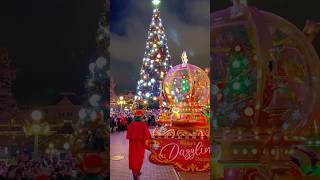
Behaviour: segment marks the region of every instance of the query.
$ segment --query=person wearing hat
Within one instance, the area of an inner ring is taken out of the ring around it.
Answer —
[[[132,171],[133,176],[134,180],[138,180],[141,173],[141,168],[143,163],[144,155],[146,147],[146,141],[151,139],[151,135],[150,134],[149,129],[146,123],[142,121],[143,112],[140,110],[135,111],[134,120],[128,127],[127,132],[127,138],[129,141],[129,167]]]

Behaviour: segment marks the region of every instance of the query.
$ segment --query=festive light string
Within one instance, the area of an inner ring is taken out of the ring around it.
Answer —
[[[138,100],[142,102],[148,102],[144,104],[150,104],[150,100],[156,103],[160,94],[159,89],[160,91],[160,81],[164,78],[166,73],[171,66],[169,64],[170,56],[168,48],[167,41],[162,23],[160,17],[160,12],[158,8],[159,4],[160,4],[160,0],[153,0],[152,2],[155,7],[153,11],[152,20],[149,28],[146,45],[146,48],[143,59],[143,64],[140,70],[140,78],[137,84],[137,90],[135,98],[135,103]]]

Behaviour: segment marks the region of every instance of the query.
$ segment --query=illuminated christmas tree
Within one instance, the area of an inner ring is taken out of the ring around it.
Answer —
[[[106,139],[108,139],[108,128],[107,128],[109,113],[109,97],[110,99],[109,86],[110,81],[109,74],[109,52],[108,54],[109,38],[107,17],[109,6],[108,1],[105,1],[105,7],[100,19],[97,31],[96,41],[97,45],[97,50],[96,54],[91,63],[89,63],[89,73],[87,77],[85,82],[86,90],[86,100],[82,108],[79,112],[79,121],[76,127],[76,132],[73,141],[74,145],[72,150],[76,153],[93,152],[103,152],[107,154],[109,152]]]
[[[147,40],[146,44],[146,48],[143,59],[143,63],[140,72],[140,78],[137,84],[137,90],[135,98],[136,103],[142,103],[147,105],[153,108],[159,108],[160,84],[164,78],[168,70],[172,67],[169,62],[170,62],[170,57],[167,42],[166,36],[164,32],[164,28],[161,21],[159,8],[160,0],[153,0],[152,2],[154,6],[153,14],[151,23],[149,28]]]

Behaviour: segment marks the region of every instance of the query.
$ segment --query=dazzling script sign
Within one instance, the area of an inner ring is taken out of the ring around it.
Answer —
[[[208,139],[182,139],[165,138],[161,139],[156,139],[155,142],[157,149],[155,150],[151,150],[151,154],[149,158],[151,162],[158,164],[164,164],[173,165],[178,170],[183,171],[200,172],[209,171],[210,167],[210,143]]]

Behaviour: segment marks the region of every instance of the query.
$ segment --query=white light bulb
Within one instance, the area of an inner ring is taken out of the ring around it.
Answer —
[[[100,101],[101,97],[99,95],[95,94],[91,96],[89,100],[89,101],[92,106],[98,106],[98,101]]]
[[[89,67],[90,72],[92,72],[93,74],[96,64],[95,63],[91,63],[90,62]]]
[[[42,117],[42,113],[38,110],[36,110],[32,112],[31,115],[32,120],[36,120],[37,121],[41,119]]]
[[[80,120],[84,119],[86,116],[86,109],[81,109],[79,112],[79,116]]]
[[[96,61],[97,67],[101,69],[107,64],[107,62],[105,58],[103,57],[99,57]]]

